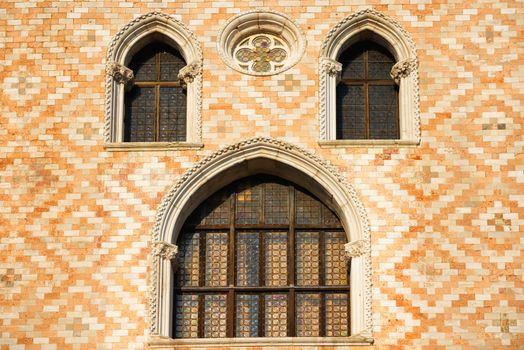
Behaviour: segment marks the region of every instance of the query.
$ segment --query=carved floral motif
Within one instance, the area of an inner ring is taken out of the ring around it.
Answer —
[[[186,85],[193,82],[196,77],[200,74],[202,70],[202,66],[201,62],[197,61],[195,61],[191,63],[184,67],[179,71],[178,78],[179,79],[185,83]]]
[[[178,247],[175,245],[166,242],[160,241],[161,242],[157,242],[153,243],[152,255],[160,257],[167,260],[171,260],[175,258],[178,252]]]
[[[326,57],[325,56],[322,60],[321,65],[321,70],[331,76],[334,76],[341,72],[342,68],[342,64],[336,61]]]
[[[406,77],[410,75],[412,71],[416,69],[417,62],[415,58],[408,58],[408,59],[397,62],[392,68],[390,74],[390,76],[394,79],[397,84],[399,84],[401,79]]]
[[[366,242],[363,240],[358,240],[345,244],[345,256],[348,261],[352,258],[354,257],[358,257],[366,253]]]
[[[134,77],[133,71],[130,69],[116,62],[108,62],[107,66],[106,67],[106,74],[113,77],[113,78],[117,83],[122,84],[126,84],[131,81]]]

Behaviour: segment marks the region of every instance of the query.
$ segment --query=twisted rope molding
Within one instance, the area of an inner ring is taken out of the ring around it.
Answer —
[[[188,64],[203,66],[203,55],[201,47],[195,34],[182,22],[169,15],[159,11],[153,11],[140,16],[132,20],[116,33],[107,49],[106,60],[106,67],[113,65],[116,61],[115,53],[126,37],[136,29],[152,20],[156,19],[160,22],[168,23],[179,30],[190,43],[197,56],[197,60]],[[114,77],[110,74],[106,74],[105,85],[105,108],[104,139],[105,143],[109,143],[113,141],[111,138],[112,123],[114,122],[113,111],[115,100],[113,88],[113,83]],[[202,137],[202,123],[201,119],[202,103],[202,72],[201,68],[193,79],[196,85],[196,93],[195,100],[196,104],[195,117],[196,138],[200,141]],[[106,71],[111,70],[110,66]]]
[[[409,57],[405,59],[410,61],[410,66],[409,74],[412,76],[414,85],[411,97],[414,104],[414,108],[415,138],[420,142],[421,137],[420,124],[421,126],[420,113],[420,103],[418,62],[416,52],[416,47],[414,41],[410,35],[398,21],[372,8],[368,8],[352,14],[339,21],[334,27],[330,29],[321,46],[321,52],[319,66],[319,75],[320,101],[319,105],[320,139],[327,140],[327,104],[326,97],[327,93],[326,88],[326,74],[325,58],[329,58],[329,48],[333,46],[333,40],[348,27],[352,24],[364,20],[371,20],[380,23],[384,23],[397,31],[406,42],[409,49]]]
[[[317,155],[301,147],[277,139],[262,137],[258,137],[239,142],[218,150],[200,161],[182,175],[176,183],[164,197],[159,205],[152,234],[153,247],[162,240],[160,236],[162,223],[170,204],[184,185],[191,182],[195,177],[199,177],[202,170],[211,166],[220,159],[228,157],[234,154],[238,154],[252,146],[271,146],[277,148],[279,152],[290,152],[299,156],[307,163],[314,164],[317,168],[322,168],[332,175],[341,186],[348,194],[356,208],[362,231],[362,238],[359,244],[363,247],[364,279],[364,300],[366,327],[365,334],[372,335],[372,316],[371,257],[370,231],[366,211],[354,188],[338,171],[335,167]],[[159,256],[153,254],[149,293],[149,302],[150,330],[151,334],[157,334],[158,298],[157,292]]]

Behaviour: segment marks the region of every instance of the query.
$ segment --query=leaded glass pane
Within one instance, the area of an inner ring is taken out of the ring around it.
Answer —
[[[360,50],[355,51],[351,48],[342,54],[339,61],[343,66],[341,73],[341,79],[365,79],[365,53]]]
[[[399,137],[398,132],[398,120],[397,113],[398,109],[397,104],[397,97],[396,86],[392,85],[369,85],[369,107],[370,139],[395,139]]]
[[[200,234],[192,232],[185,232],[179,240],[178,243],[177,266],[176,270],[177,286],[198,286],[199,282],[199,244]]]
[[[205,281],[205,286],[212,286],[216,287],[221,286],[227,286],[228,256],[228,233],[224,232],[208,232],[205,237],[206,243],[206,258],[205,262],[206,266]]]
[[[393,66],[395,62],[393,57],[388,53],[378,48],[373,48],[368,51],[368,79],[381,80],[392,80],[390,73]]]
[[[134,74],[134,80],[143,82],[146,81],[154,81],[157,79],[156,60],[156,52],[155,45],[151,45],[141,50],[138,54],[134,56],[132,61],[130,64],[130,69],[132,69]]]
[[[226,337],[226,327],[227,295],[223,294],[216,295],[205,295],[204,305],[205,305],[204,333],[204,337],[209,338],[219,338]]]
[[[253,294],[241,294],[236,296],[236,337],[257,337],[259,333],[259,322],[258,318],[259,314],[259,295]]]
[[[259,236],[260,236],[258,232],[240,232],[237,234],[236,249],[236,277],[238,286],[259,286],[259,281]]]
[[[297,285],[306,286],[312,286],[319,285],[319,232],[296,232],[296,281]]]
[[[288,284],[287,271],[288,267],[287,262],[287,232],[265,232],[264,236],[265,244],[265,286],[285,286]]]
[[[327,225],[329,225],[340,226],[340,222],[338,218],[336,216],[330,209],[323,205],[323,223]]]
[[[333,337],[348,336],[348,293],[327,293],[325,296],[325,304],[326,336]]]
[[[295,203],[296,219],[296,223],[300,225],[307,224],[319,224],[321,221],[321,203],[309,195],[301,191],[297,190],[295,196],[296,196]]]
[[[288,221],[289,207],[289,190],[287,186],[281,184],[275,183],[268,183],[265,185],[264,208],[264,220],[266,224],[287,224],[289,220]]]
[[[269,295],[265,295],[264,298],[265,317],[264,324],[265,336],[270,337],[283,337],[287,336],[287,294],[271,294]]]
[[[126,111],[124,123],[125,125],[124,140],[130,142],[143,142],[154,141],[155,137],[155,91],[154,87],[135,87],[126,94]]]
[[[296,328],[297,336],[307,337],[318,336],[320,335],[320,294],[310,294],[300,293],[296,295]]]
[[[171,81],[175,82],[179,80],[178,75],[179,71],[186,65],[186,63],[178,52],[173,50],[165,51],[159,53],[160,57],[160,81]]]
[[[337,139],[361,139],[366,138],[365,91],[363,85],[346,85],[341,83],[337,87],[337,110],[336,114],[337,130]]]
[[[348,285],[347,276],[347,268],[345,259],[344,246],[347,242],[346,237],[344,232],[327,232],[324,234],[325,254],[325,267],[324,276],[326,285]]]
[[[199,299],[198,295],[182,294],[184,295],[177,295],[175,299],[175,338],[194,338],[198,337],[198,317]]]
[[[159,141],[185,141],[186,137],[186,104],[187,98],[185,90],[180,87],[160,87],[160,110]]]
[[[260,196],[261,186],[249,186],[237,194],[236,213],[236,222],[239,224],[256,224],[260,222]]]

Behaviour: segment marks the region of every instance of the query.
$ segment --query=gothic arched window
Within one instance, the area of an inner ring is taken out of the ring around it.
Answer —
[[[286,337],[348,337],[350,328],[350,299],[349,274],[344,255],[344,245],[348,240],[337,216],[326,206],[306,191],[290,183],[274,177],[251,177],[236,182],[217,192],[200,205],[187,220],[178,238],[178,254],[175,268],[173,333],[175,338]]]
[[[364,41],[351,46],[344,51],[338,59],[342,66],[341,75],[336,92],[336,139],[399,139],[398,87],[390,74],[392,68],[396,62],[392,54],[382,46],[369,41]]]
[[[129,65],[134,75],[134,79],[125,96],[124,137],[124,142],[173,142],[186,140],[186,109],[187,99],[186,92],[178,77],[180,70],[187,65],[183,58],[177,50],[163,43],[154,42],[147,45],[134,55]]]

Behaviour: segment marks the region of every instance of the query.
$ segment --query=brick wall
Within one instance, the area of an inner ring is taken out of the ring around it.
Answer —
[[[516,1],[482,1],[466,4],[462,2],[396,1],[390,5],[374,1],[249,1],[213,1],[19,1],[0,3],[0,223],[0,349],[141,349],[146,347],[148,255],[155,213],[162,197],[185,170],[220,147],[256,136],[280,138],[305,148],[330,162],[353,184],[368,213],[372,238],[374,349],[424,348],[437,349],[522,347],[524,343],[523,279],[524,185],[523,99],[524,95],[524,3]],[[318,144],[318,63],[320,46],[330,28],[346,16],[369,6],[398,20],[415,40],[419,62],[422,143],[416,147],[374,147],[320,148]],[[204,57],[202,130],[204,148],[196,150],[109,152],[103,147],[105,54],[112,37],[133,18],[153,10],[165,12],[186,24],[200,40]],[[267,7],[291,16],[301,27],[307,37],[306,53],[294,67],[277,76],[255,77],[244,75],[227,67],[217,54],[217,34],[230,17],[254,7]]]

